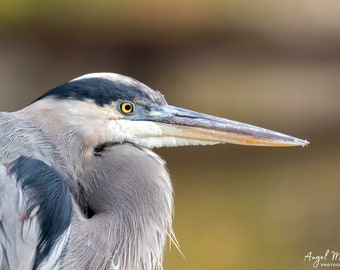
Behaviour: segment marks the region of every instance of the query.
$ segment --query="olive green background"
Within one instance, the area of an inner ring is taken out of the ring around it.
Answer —
[[[164,149],[156,149],[167,161],[175,189],[175,210],[174,227],[184,257],[173,247],[167,248],[164,269],[229,269],[240,270],[259,269],[294,270],[313,269],[310,262],[304,262],[304,256],[311,251],[316,255],[323,255],[327,249],[340,252],[340,198],[339,194],[340,132],[340,2],[335,0],[272,1],[268,0],[157,1],[153,0],[142,1],[84,0],[80,1],[2,0],[0,4],[0,111],[14,111],[28,104],[46,90],[82,74],[101,71],[115,72],[131,76],[162,92],[170,104],[264,127],[309,140],[310,146],[303,148],[263,148],[229,145]]]

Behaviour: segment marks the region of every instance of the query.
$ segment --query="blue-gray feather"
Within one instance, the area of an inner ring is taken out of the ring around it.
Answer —
[[[34,269],[36,269],[40,264],[49,254],[53,246],[64,232],[69,226],[71,222],[72,212],[72,205],[70,192],[68,182],[68,180],[63,178],[56,170],[47,165],[42,161],[31,158],[21,156],[10,165],[10,175],[16,175],[16,179],[21,183],[24,195],[27,199],[28,205],[27,212],[28,210],[27,217],[36,207],[40,207],[37,213],[41,231],[39,245],[38,243]]]

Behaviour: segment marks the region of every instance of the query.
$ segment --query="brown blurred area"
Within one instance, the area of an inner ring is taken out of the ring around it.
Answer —
[[[185,258],[173,247],[166,252],[165,269],[232,269],[236,270],[261,269],[293,270],[312,269],[312,264],[304,261],[304,256],[311,251],[316,255],[323,255],[327,249],[340,252],[339,180],[340,148],[339,142],[340,128],[340,2],[335,0],[313,1],[240,1],[236,0],[188,1],[130,1],[86,0],[80,1],[2,0],[0,4],[0,111],[12,111],[21,108],[52,87],[86,73],[108,71],[131,76],[162,92],[170,104],[264,127],[309,140],[312,144],[305,148],[289,148],[281,149],[248,147],[231,145],[164,149],[157,150],[166,160],[173,179],[176,208],[174,228]]]

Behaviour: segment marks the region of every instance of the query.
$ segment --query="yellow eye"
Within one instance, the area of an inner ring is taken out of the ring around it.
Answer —
[[[132,113],[134,109],[134,105],[130,102],[122,102],[120,105],[120,109],[122,113],[127,114]]]

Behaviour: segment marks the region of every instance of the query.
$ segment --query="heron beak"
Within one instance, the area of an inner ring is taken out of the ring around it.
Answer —
[[[305,146],[309,144],[308,141],[300,139],[277,132],[262,128],[234,121],[217,117],[184,109],[171,106],[163,106],[161,109],[151,110],[149,116],[153,121],[157,121],[163,133],[163,136],[204,142],[208,144],[221,143],[227,143],[258,146],[272,146],[276,147],[295,146]]]

